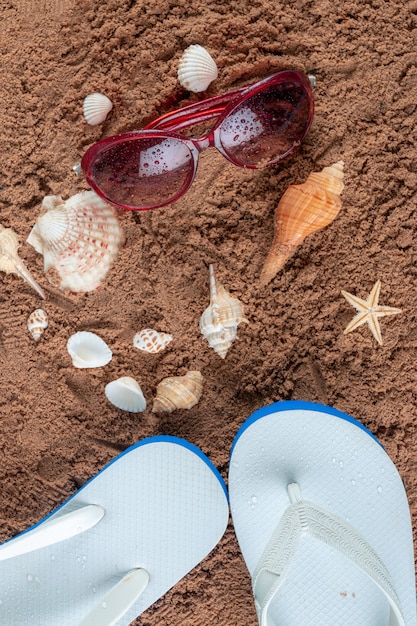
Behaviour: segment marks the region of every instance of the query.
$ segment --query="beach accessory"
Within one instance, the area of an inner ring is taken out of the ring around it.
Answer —
[[[144,130],[124,133],[103,139],[91,146],[83,156],[81,166],[88,183],[104,200],[122,208],[132,210],[157,208],[175,202],[188,190],[195,176],[200,151],[209,147],[216,147],[223,156],[237,166],[255,169],[275,164],[294,153],[309,131],[313,119],[314,107],[313,93],[309,79],[301,71],[281,71],[251,85],[192,104],[162,116],[147,125]],[[177,131],[217,117],[215,125],[209,132],[200,138],[186,138]]]
[[[200,562],[216,545],[224,533],[228,520],[228,505],[224,482],[208,458],[196,446],[176,437],[162,436],[143,440],[117,457],[56,511],[30,529],[0,546],[1,573],[0,586],[0,623],[9,626],[28,624],[47,626],[127,626]]]
[[[257,411],[243,424],[234,441],[230,460],[229,491],[233,523],[242,553],[251,576],[256,608],[260,625],[275,624],[321,626],[325,624],[392,626],[416,626],[416,599],[412,531],[408,503],[401,477],[381,445],[367,429],[351,417],[327,406],[299,401],[278,402]]]

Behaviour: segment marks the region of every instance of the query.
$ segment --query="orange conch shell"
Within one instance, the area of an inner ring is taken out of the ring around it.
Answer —
[[[276,209],[274,238],[269,254],[263,265],[259,283],[263,286],[270,282],[307,236],[331,223],[337,216],[342,206],[340,197],[344,187],[343,178],[343,161],[339,161],[319,172],[312,173],[303,184],[290,186],[283,195]]]
[[[187,372],[184,376],[170,377],[164,379],[157,385],[156,396],[154,400],[152,412],[171,412],[177,409],[189,409],[196,405],[201,398],[203,385],[203,377],[200,371],[192,370]]]

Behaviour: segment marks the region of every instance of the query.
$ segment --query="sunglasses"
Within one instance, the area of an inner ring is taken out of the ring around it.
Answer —
[[[104,139],[92,145],[83,156],[81,166],[88,183],[105,201],[127,210],[147,210],[161,207],[176,201],[188,190],[196,174],[199,154],[205,148],[214,147],[229,161],[239,167],[257,169],[273,165],[292,155],[298,148],[310,129],[314,112],[314,101],[311,83],[306,75],[297,71],[281,71],[254,84],[197,102],[159,117],[141,130],[119,134]],[[217,117],[214,127],[201,138],[187,138],[177,131]]]

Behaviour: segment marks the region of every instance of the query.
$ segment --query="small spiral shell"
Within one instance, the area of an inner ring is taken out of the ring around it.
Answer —
[[[299,185],[291,185],[284,193],[276,209],[274,223],[274,238],[269,254],[264,263],[260,277],[261,287],[270,282],[307,236],[323,228],[332,222],[338,214],[342,206],[340,197],[344,187],[343,180],[343,161],[339,161],[319,172],[311,173],[305,182]]]
[[[133,345],[138,349],[142,351],[155,354],[165,349],[169,343],[173,340],[173,335],[166,333],[157,331],[153,329],[146,328],[135,334],[133,341]]]
[[[48,326],[48,317],[45,311],[39,308],[33,311],[28,318],[27,325],[29,332],[35,341],[39,341],[40,338],[44,331]]]
[[[203,385],[203,377],[199,371],[192,370],[183,376],[165,378],[158,384],[154,401],[152,412],[171,412],[177,409],[189,409],[196,405],[201,398]]]
[[[217,285],[214,273],[213,265],[209,265],[210,279],[210,304],[202,314],[199,325],[202,334],[209,344],[220,357],[224,359],[232,343],[237,336],[237,328],[240,323],[250,323],[244,316],[244,311],[243,304],[236,298],[232,297],[226,289],[221,285]]]

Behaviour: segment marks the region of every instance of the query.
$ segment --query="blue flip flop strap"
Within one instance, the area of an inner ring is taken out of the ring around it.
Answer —
[[[400,607],[400,603],[389,572],[376,552],[354,528],[343,519],[310,502],[292,497],[293,503],[286,510],[267,545],[253,574],[252,584],[258,618],[260,626],[278,626],[268,618],[268,608],[271,601],[283,583],[292,563],[302,536],[309,535],[322,541],[343,554],[372,579],[385,595],[391,607],[389,626],[406,626]],[[298,484],[289,487],[296,487],[299,493]]]

